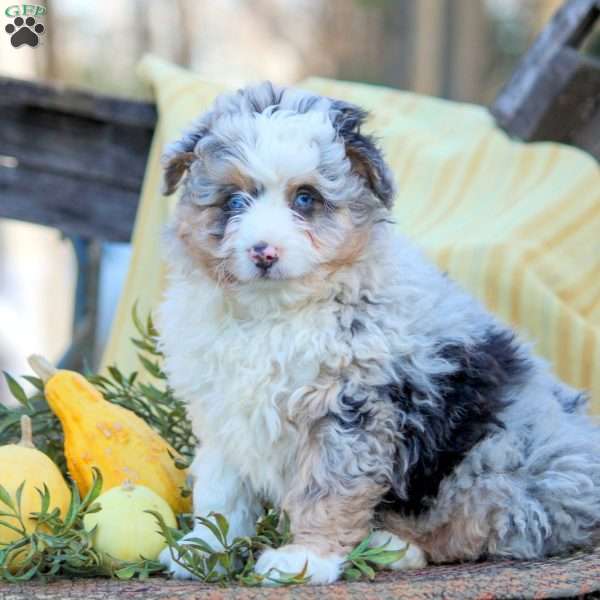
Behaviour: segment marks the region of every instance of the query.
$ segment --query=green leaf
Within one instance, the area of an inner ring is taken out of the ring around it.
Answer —
[[[36,488],[37,493],[40,495],[40,514],[46,514],[49,508],[50,504],[50,492],[45,482],[43,485],[43,490]]]
[[[362,574],[360,570],[354,567],[349,567],[344,570],[343,575],[344,579],[348,580],[349,581],[353,581],[357,580],[361,578]]]
[[[217,524],[212,522],[209,518],[199,516],[195,518],[200,524],[209,529],[216,539],[224,546],[226,545],[226,540],[223,538],[222,533]],[[214,514],[211,513],[209,516],[214,518]]]
[[[131,565],[124,567],[117,570],[115,572],[116,577],[122,580],[128,580],[132,578],[136,575],[137,569],[136,565]]]
[[[370,579],[374,579],[376,574],[373,568],[368,565],[365,561],[361,560],[356,560],[353,564],[362,574],[367,576]]]
[[[134,338],[130,338],[130,341],[139,349],[149,353],[155,356],[162,356],[156,349],[154,345],[146,341],[140,340]]]
[[[28,375],[23,375],[22,377],[26,380],[32,385],[40,392],[44,392],[44,384],[42,380],[40,378]]]
[[[0,486],[0,502],[1,502],[10,508],[14,511],[15,511],[15,506],[7,490],[1,485]]]
[[[207,542],[200,538],[194,537],[192,538],[186,538],[185,545],[195,550],[211,555],[215,554],[217,551]]]
[[[29,402],[26,394],[24,390],[18,382],[7,372],[3,372],[6,381],[9,389],[14,398],[19,401],[19,403],[25,406],[29,407]]]
[[[124,380],[123,376],[119,370],[116,366],[109,366],[107,369],[113,378],[118,384],[122,385]]]
[[[188,458],[183,458],[178,456],[174,456],[168,449],[169,456],[173,459],[174,465],[177,469],[182,470],[187,470],[190,466],[192,461]]]
[[[19,514],[21,514],[22,498],[23,490],[26,483],[24,480],[18,487],[15,493],[16,509]]]
[[[23,526],[19,527],[11,524],[4,521],[0,521],[0,528],[3,527],[11,530],[16,532],[21,535],[23,535],[24,531],[25,531]]]
[[[177,547],[177,540],[170,527],[167,526],[161,514],[156,511],[150,510],[144,511],[153,516],[156,520],[159,527],[159,532],[165,539],[169,547]]]
[[[220,531],[225,545],[227,544],[227,537],[229,530],[229,525],[227,519],[223,515],[219,513],[214,512],[210,514],[215,520]]]
[[[145,336],[146,332],[144,327],[139,318],[138,313],[138,301],[136,300],[132,307],[132,314],[131,312],[133,322],[136,329],[140,334],[140,335]]]
[[[103,483],[103,478],[100,470],[96,467],[92,467],[92,474],[93,480],[92,485],[88,491],[82,502],[84,508],[90,507],[93,503],[100,495],[102,491]],[[76,484],[73,484],[75,490],[77,490]]]
[[[153,363],[141,354],[137,354],[138,358],[146,370],[153,376],[160,379],[164,378],[164,374],[157,363]]]
[[[386,566],[394,563],[400,560],[405,556],[408,546],[404,549],[395,551],[383,551],[382,553],[372,556],[368,557],[369,562],[373,563],[380,566]]]
[[[308,564],[308,560],[304,564],[303,569],[298,573],[291,573],[278,570],[273,568],[266,574],[266,578],[275,583],[282,585],[293,585],[306,583],[310,580],[310,576],[307,576]],[[280,574],[277,576],[272,576],[271,573],[275,571]]]
[[[150,313],[147,317],[147,328],[146,326],[148,336],[153,338],[157,338],[159,334],[157,330],[154,325],[154,322]]]
[[[368,548],[371,541],[372,535],[373,534],[370,534],[364,539],[355,547],[351,553],[351,556],[359,556]]]
[[[71,488],[71,500],[64,519],[63,525],[66,530],[73,526],[79,514],[81,503],[79,492],[76,484],[72,481]]]

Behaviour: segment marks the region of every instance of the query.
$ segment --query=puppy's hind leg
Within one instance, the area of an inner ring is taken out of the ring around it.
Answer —
[[[600,430],[583,415],[571,414],[564,417],[549,436],[540,426],[532,432],[522,471],[524,481],[519,483],[526,488],[529,505],[535,505],[544,516],[546,524],[539,546],[542,556],[563,553],[578,547],[589,546],[594,542],[600,527]],[[500,544],[508,542],[508,552],[514,546],[520,550],[519,540],[527,529],[521,522],[511,524]]]
[[[590,545],[600,523],[600,433],[580,415],[564,415],[558,426],[549,430],[540,424],[528,423],[515,431],[492,436],[479,444],[448,479],[442,482],[438,496],[430,509],[421,515],[410,519],[389,513],[384,521],[386,529],[408,536],[421,546],[431,561],[437,563],[494,558],[535,559],[568,552],[578,547]]]

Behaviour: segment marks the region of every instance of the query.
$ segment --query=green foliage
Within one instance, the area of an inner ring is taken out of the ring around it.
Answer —
[[[19,538],[7,544],[0,544],[0,581],[18,582],[33,579],[49,580],[60,576],[77,577],[110,576],[127,578],[135,576],[142,577],[162,570],[161,565],[155,561],[140,560],[134,563],[124,563],[97,552],[92,545],[92,534],[83,528],[83,518],[86,514],[97,511],[99,507],[95,501],[102,489],[102,479],[99,471],[95,470],[93,486],[82,500],[75,484],[72,485],[70,505],[65,515],[61,515],[58,509],[49,510],[52,503],[48,488],[37,489],[40,499],[40,511],[24,516],[21,509],[21,502],[24,484],[19,487],[13,499],[0,484],[0,530],[7,528],[19,534]],[[27,532],[24,521],[30,515],[36,521],[33,531]]]
[[[198,442],[192,432],[190,422],[187,416],[185,403],[174,396],[173,390],[167,385],[166,376],[161,367],[163,356],[158,347],[158,335],[150,315],[144,321],[140,319],[135,304],[132,311],[133,322],[140,337],[130,340],[141,351],[138,355],[142,369],[143,376],[136,372],[126,376],[115,366],[108,367],[108,376],[98,375],[87,375],[88,380],[96,386],[107,400],[131,410],[150,425],[184,457],[190,459]],[[188,464],[181,464],[183,469]]]
[[[166,377],[161,368],[162,355],[157,345],[157,332],[150,316],[145,321],[140,318],[134,305],[132,312],[132,318],[139,336],[130,341],[141,351],[139,355],[141,371],[125,375],[115,366],[109,367],[106,375],[85,374],[89,381],[94,384],[107,400],[132,411],[150,425],[184,457],[190,460],[197,442],[192,432],[183,401],[176,398],[166,381]],[[6,407],[0,403],[0,445],[14,443],[20,436],[20,418],[24,413],[32,419],[34,444],[58,465],[63,474],[67,474],[63,450],[63,434],[60,422],[48,406],[44,397],[42,381],[38,377],[26,376],[22,377],[34,387],[34,393],[28,397],[25,391],[15,378],[5,372],[7,384],[12,395],[19,403],[17,407]],[[181,463],[180,467],[184,468],[188,463]]]
[[[406,553],[408,546],[400,550],[388,550],[389,539],[384,545],[372,547],[370,544],[371,540],[371,536],[369,536],[353,549],[347,557],[345,569],[342,576],[347,580],[351,581],[366,577],[370,579],[374,578],[376,574],[376,569],[382,569],[403,558]]]
[[[265,548],[277,548],[292,542],[290,523],[285,513],[281,514],[270,508],[257,522],[256,535],[229,539],[229,525],[224,516],[218,513],[211,513],[208,518],[198,517],[197,522],[209,532],[208,539],[216,539],[220,545],[217,549],[201,538],[187,538],[185,543],[181,543],[181,532],[168,527],[159,513],[151,512],[157,521],[160,531],[167,541],[173,560],[200,580],[208,583],[233,584],[248,586],[261,585],[265,580],[282,585],[288,585],[305,583],[309,580],[306,564],[300,573],[269,572],[264,576],[254,572],[255,558]],[[404,557],[408,546],[400,550],[387,550],[388,542],[381,546],[371,546],[371,536],[368,536],[348,554],[343,573],[344,579],[351,581],[366,577],[373,580],[377,570],[384,568]]]
[[[20,420],[22,415],[30,416],[32,423],[32,429],[34,442],[37,448],[46,454],[58,465],[62,472],[66,474],[66,466],[63,449],[63,433],[59,421],[47,404],[43,392],[43,383],[39,378],[31,376],[22,377],[35,387],[34,393],[28,397],[24,389],[10,374],[4,373],[10,392],[19,403],[16,407],[8,407],[0,403],[0,445],[3,445],[16,442],[20,437]]]
[[[268,547],[276,548],[292,541],[289,520],[284,513],[281,517],[276,511],[269,509],[257,522],[256,535],[229,539],[229,525],[225,517],[218,513],[212,513],[206,518],[197,516],[196,521],[209,532],[210,539],[218,540],[220,548],[213,547],[201,538],[187,538],[185,544],[180,543],[181,533],[166,526],[160,514],[152,512],[157,521],[160,531],[167,541],[171,554],[175,562],[189,571],[200,580],[211,583],[228,584],[234,583],[246,586],[260,585],[265,578],[254,572],[255,558],[258,553]],[[305,572],[299,573],[282,573],[269,575],[268,580],[284,585],[304,583],[306,579]]]
[[[18,533],[20,537],[11,543],[0,546],[0,581],[50,580],[57,577],[87,577],[108,576],[123,579],[143,579],[156,574],[165,574],[159,561],[140,558],[138,562],[122,562],[94,551],[91,532],[86,532],[83,526],[83,515],[99,509],[96,500],[102,489],[101,474],[95,469],[93,486],[83,500],[72,483],[70,506],[65,516],[49,508],[52,504],[48,489],[38,490],[41,500],[41,512],[30,515],[21,514],[22,484],[13,500],[0,484],[0,525]],[[109,367],[106,375],[85,374],[89,381],[98,388],[107,400],[131,410],[149,424],[185,458],[178,461],[179,468],[187,468],[197,442],[191,430],[184,403],[175,397],[161,366],[163,357],[158,347],[158,335],[150,316],[143,322],[134,305],[132,317],[139,336],[130,341],[138,348],[141,371],[125,375],[115,366]],[[157,512],[153,514],[176,562],[204,581],[219,584],[260,585],[266,577],[254,573],[255,559],[264,548],[278,548],[292,541],[289,519],[270,508],[258,521],[255,536],[229,539],[229,524],[223,515],[216,513],[196,520],[220,542],[221,548],[214,548],[199,538],[180,542],[182,536],[191,530],[193,523],[190,515],[178,515],[178,529],[168,527]],[[18,402],[16,407],[0,406],[0,445],[16,442],[20,435],[20,416],[25,414],[31,417],[35,446],[47,454],[67,476],[63,447],[63,433],[60,423],[45,402],[42,381],[36,377],[23,376],[36,390],[29,397],[16,378],[4,373],[9,389]],[[402,558],[406,550],[388,551],[385,546],[372,548],[367,537],[348,555],[343,576],[349,580],[375,576],[376,570]],[[266,578],[281,585],[300,584],[308,580],[305,567],[300,573],[267,573]],[[37,520],[34,532],[26,532],[24,520],[28,515]]]

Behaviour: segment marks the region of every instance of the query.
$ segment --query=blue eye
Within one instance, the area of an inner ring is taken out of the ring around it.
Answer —
[[[232,212],[239,212],[245,209],[247,205],[247,199],[243,194],[239,193],[232,193],[229,197],[226,203],[226,207],[227,211]]]
[[[293,208],[301,212],[305,212],[310,211],[313,207],[315,199],[311,193],[306,191],[299,191],[293,201]]]

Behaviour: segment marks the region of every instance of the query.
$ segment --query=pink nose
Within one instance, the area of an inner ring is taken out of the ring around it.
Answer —
[[[279,258],[277,250],[275,247],[265,242],[261,241],[256,244],[249,249],[249,254],[252,261],[260,268],[265,270],[271,267]]]

